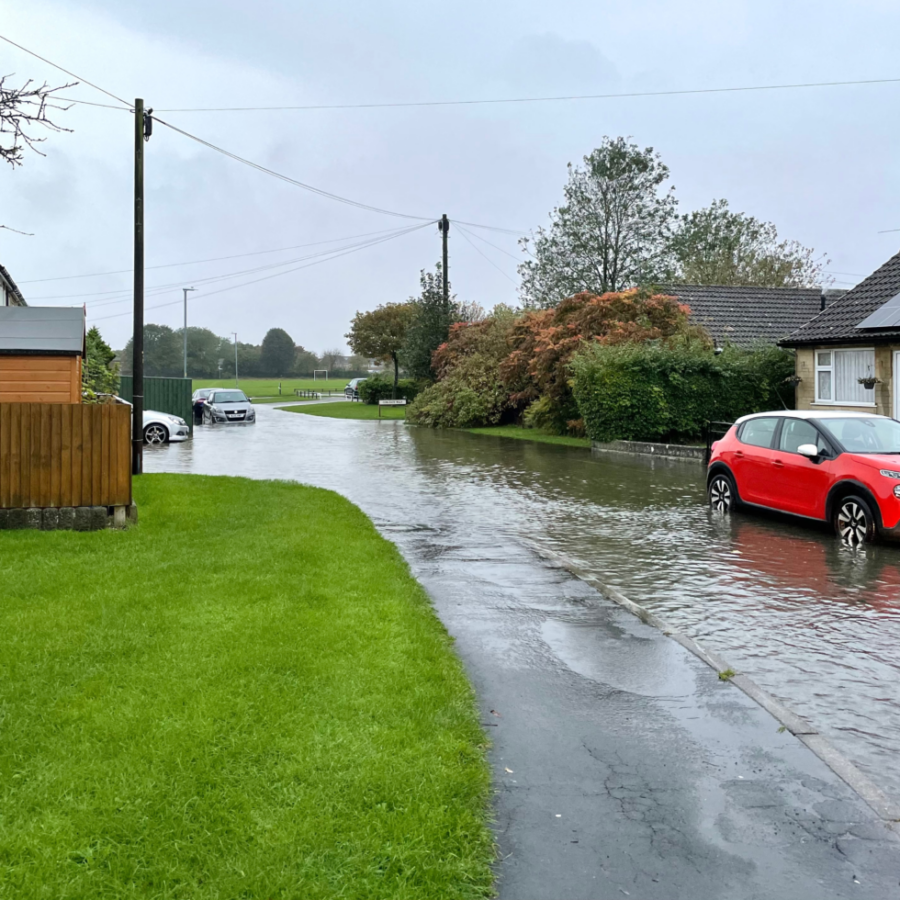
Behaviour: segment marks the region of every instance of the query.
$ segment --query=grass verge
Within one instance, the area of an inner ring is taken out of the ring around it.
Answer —
[[[325,417],[345,419],[379,420],[379,408],[375,405],[370,405],[357,402],[338,401],[334,403],[323,403],[302,407],[285,407],[282,411]],[[382,407],[381,412],[381,419],[405,419],[405,409],[401,407]]]
[[[514,425],[502,425],[504,426],[484,427],[465,429],[468,433],[536,442],[591,449],[591,440],[587,438],[572,437],[549,434],[538,430]]]
[[[356,507],[332,492],[286,483],[171,475],[143,475],[134,485],[142,524],[126,532],[70,533],[2,532],[0,541],[0,896],[19,898],[186,898],[473,898],[490,896],[492,841],[485,822],[490,778],[470,687],[426,596],[397,552]],[[323,522],[340,547],[320,541]]]

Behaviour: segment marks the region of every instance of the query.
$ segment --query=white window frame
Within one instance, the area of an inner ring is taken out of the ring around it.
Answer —
[[[836,396],[835,359],[835,353],[871,351],[875,355],[875,347],[847,347],[843,348],[817,347],[814,351],[814,361],[815,405],[821,405],[845,407],[876,408],[873,391],[873,402],[841,401],[834,399],[821,399],[819,395],[819,371],[827,371],[831,373],[831,389],[832,397]],[[819,366],[819,353],[831,353],[831,364],[827,366]]]

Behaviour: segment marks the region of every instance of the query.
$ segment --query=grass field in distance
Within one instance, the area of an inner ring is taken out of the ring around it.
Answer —
[[[282,397],[289,399],[294,396],[293,389],[325,391],[343,391],[349,379],[304,379],[281,379],[282,389]],[[262,399],[278,397],[279,379],[264,379],[240,378],[238,387],[246,393],[251,399]],[[234,388],[235,384],[233,379],[192,379],[192,391],[211,387]]]

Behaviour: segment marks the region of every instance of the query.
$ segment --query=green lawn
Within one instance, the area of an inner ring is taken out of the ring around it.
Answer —
[[[352,419],[379,420],[379,407],[358,402],[338,401],[334,403],[322,403],[301,407],[285,407],[283,411],[317,416],[346,419]],[[405,407],[383,407],[381,411],[381,419],[405,419]]]
[[[239,378],[239,387],[250,397],[254,399],[274,398],[279,399],[292,399],[294,389],[343,391],[349,379],[281,379],[282,395],[278,394],[279,379],[267,379]],[[234,387],[234,379],[215,380],[194,379],[192,383],[192,390],[210,387]]]
[[[562,436],[550,434],[537,430],[514,425],[503,425],[505,426],[483,427],[466,429],[469,433],[546,443],[590,449],[592,441],[588,438]]]
[[[392,544],[382,539],[363,512],[334,493],[289,483],[174,475],[144,475],[135,482],[141,523],[127,532],[1,532],[0,546],[0,896],[25,900],[300,898],[474,898],[490,896],[493,846],[486,822],[490,786],[482,733],[468,682],[427,597]]]

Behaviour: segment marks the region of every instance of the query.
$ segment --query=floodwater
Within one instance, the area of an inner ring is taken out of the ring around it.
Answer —
[[[395,422],[362,422],[297,415],[258,405],[258,425],[196,429],[193,442],[145,451],[145,470],[289,479],[336,490],[361,507],[402,551],[413,567],[435,552],[497,559],[521,557],[528,542],[561,552],[715,652],[802,715],[894,798],[900,798],[900,547],[874,546],[856,552],[843,547],[828,530],[747,512],[722,519],[706,508],[702,467],[695,463],[591,456],[588,451],[452,432],[436,432]],[[458,578],[481,578],[460,562]],[[321,522],[322,541],[329,541],[329,522]]]

